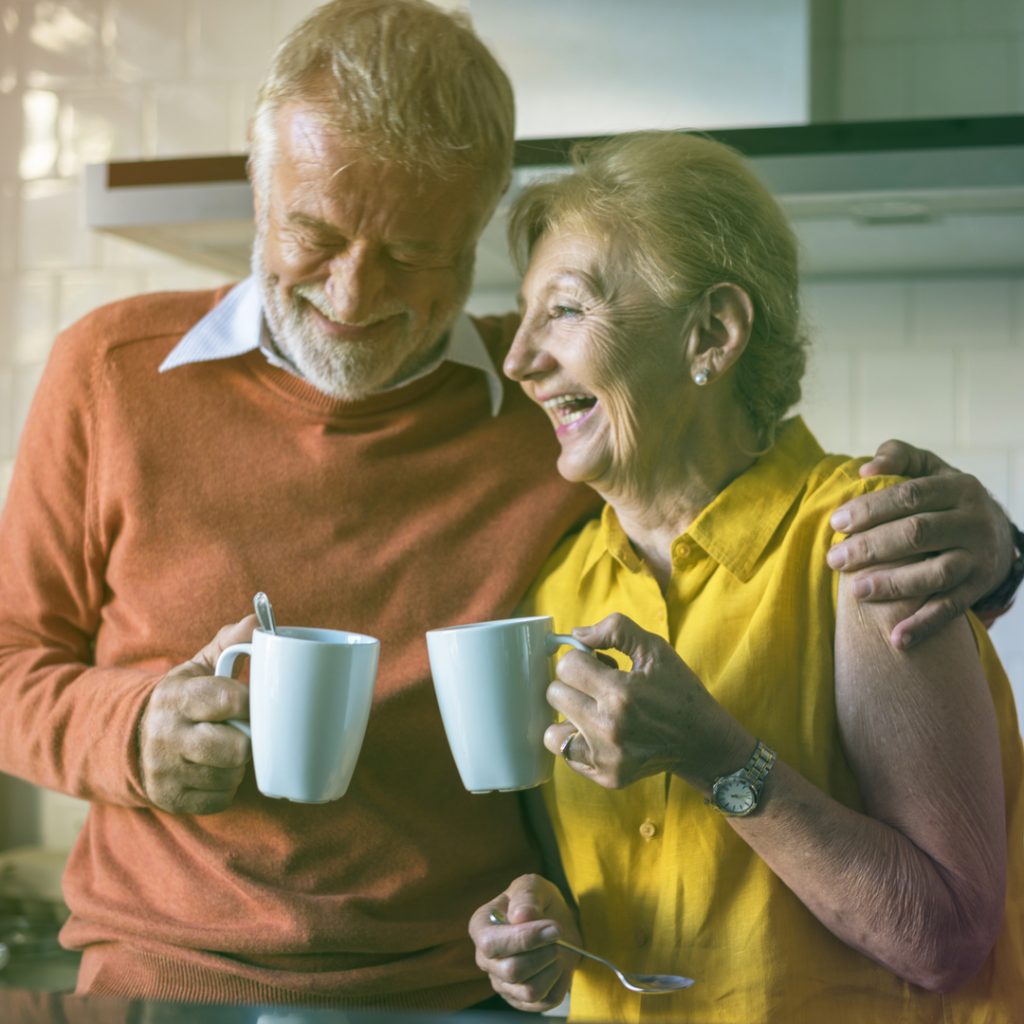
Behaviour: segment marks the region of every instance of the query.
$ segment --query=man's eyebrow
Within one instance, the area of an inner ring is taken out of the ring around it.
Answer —
[[[338,233],[336,228],[329,223],[321,219],[299,211],[290,211],[287,216],[287,221],[291,223],[314,228],[323,231],[333,233]]]
[[[311,228],[322,233],[339,237],[342,233],[336,225],[315,216],[299,211],[290,211],[286,218],[289,223]],[[441,251],[433,241],[410,238],[397,238],[386,240],[388,245],[414,250],[418,252],[432,253]]]

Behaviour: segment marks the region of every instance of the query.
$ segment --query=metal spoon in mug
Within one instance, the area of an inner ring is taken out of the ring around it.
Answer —
[[[675,975],[657,974],[638,974],[625,972],[609,961],[593,953],[578,947],[564,940],[558,939],[554,944],[564,947],[580,955],[599,962],[614,972],[624,987],[632,991],[644,994],[665,994],[689,987],[694,983],[693,979]],[[505,925],[509,923],[507,918],[501,911],[493,910],[489,913],[490,923]]]
[[[271,604],[267,595],[263,592],[257,592],[254,597],[253,602],[254,608],[261,627],[264,631],[273,634],[277,634],[276,622]]]

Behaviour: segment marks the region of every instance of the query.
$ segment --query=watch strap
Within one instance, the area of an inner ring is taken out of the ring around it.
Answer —
[[[758,799],[763,789],[765,781],[776,760],[776,753],[758,738],[753,754],[741,771],[748,781],[755,789]]]

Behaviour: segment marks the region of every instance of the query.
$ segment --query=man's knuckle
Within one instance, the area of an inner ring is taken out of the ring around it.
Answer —
[[[945,558],[937,558],[935,560],[934,570],[936,589],[940,591],[948,590],[959,582],[962,576],[953,559]]]
[[[894,497],[898,505],[905,510],[914,511],[922,506],[924,498],[923,489],[920,481],[913,479],[900,483],[895,490]]]
[[[916,552],[927,550],[930,537],[929,525],[927,519],[920,515],[911,515],[904,520],[904,529],[907,542],[911,549]]]

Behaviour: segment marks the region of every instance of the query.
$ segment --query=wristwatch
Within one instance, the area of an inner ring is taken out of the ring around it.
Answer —
[[[751,813],[757,808],[763,789],[765,781],[776,760],[776,753],[758,739],[754,752],[744,767],[733,773],[719,777],[713,782],[711,803],[723,813],[729,816],[745,816]]]

